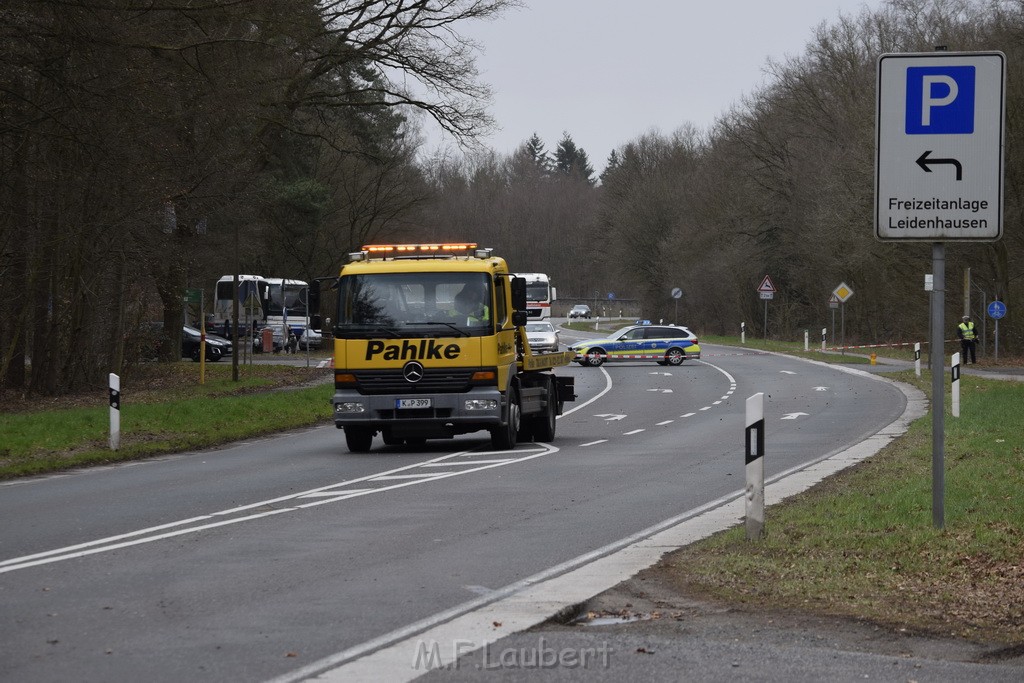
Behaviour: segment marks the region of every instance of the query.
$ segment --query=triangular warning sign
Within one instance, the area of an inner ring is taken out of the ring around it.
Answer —
[[[770,276],[766,275],[757,290],[759,292],[776,292],[777,290],[770,278]]]

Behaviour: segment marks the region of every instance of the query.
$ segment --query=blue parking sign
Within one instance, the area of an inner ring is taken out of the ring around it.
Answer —
[[[976,71],[974,66],[925,66],[906,68],[906,110],[905,132],[909,135],[938,134],[973,134],[975,127],[975,93]]]

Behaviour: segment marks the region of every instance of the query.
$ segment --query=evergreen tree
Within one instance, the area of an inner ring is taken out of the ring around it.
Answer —
[[[568,132],[564,132],[555,153],[555,170],[562,175],[583,180],[590,184],[594,184],[593,174],[594,170],[585,151],[581,148],[577,147]]]
[[[544,143],[535,131],[523,146],[526,152],[540,171],[542,175],[550,174],[552,165],[551,160],[544,147]]]
[[[621,161],[617,151],[613,149],[610,154],[606,162],[606,166],[600,177],[603,184],[607,183],[609,178],[613,175],[620,165]]]

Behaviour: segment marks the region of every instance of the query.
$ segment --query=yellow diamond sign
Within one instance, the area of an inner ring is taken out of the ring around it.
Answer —
[[[853,290],[845,283],[841,283],[833,292],[833,294],[839,301],[843,303],[853,295]]]

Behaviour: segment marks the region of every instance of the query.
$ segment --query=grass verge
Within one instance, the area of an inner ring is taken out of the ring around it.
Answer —
[[[752,607],[805,611],[866,619],[893,628],[1016,645],[1024,643],[1024,506],[1019,505],[1024,484],[1024,449],[1019,436],[1024,426],[1019,407],[1024,399],[1024,384],[965,377],[961,389],[961,416],[945,419],[945,531],[932,525],[931,415],[916,421],[906,435],[872,458],[766,511],[766,536],[757,542],[747,541],[742,525],[667,556],[661,566],[681,589]],[[910,372],[892,376],[930,393],[930,375],[917,378]]]
[[[98,388],[94,393],[65,397],[47,404],[6,401],[0,417],[0,433],[4,436],[0,451],[0,479],[57,471],[79,466],[126,461],[159,454],[207,447],[329,420],[332,388],[325,370],[266,365],[242,367],[242,381],[232,382],[230,365],[224,364],[206,368],[206,384],[198,384],[198,364],[187,363],[145,367],[137,377],[122,381],[121,440],[118,451],[109,450],[109,409],[105,388]]]

